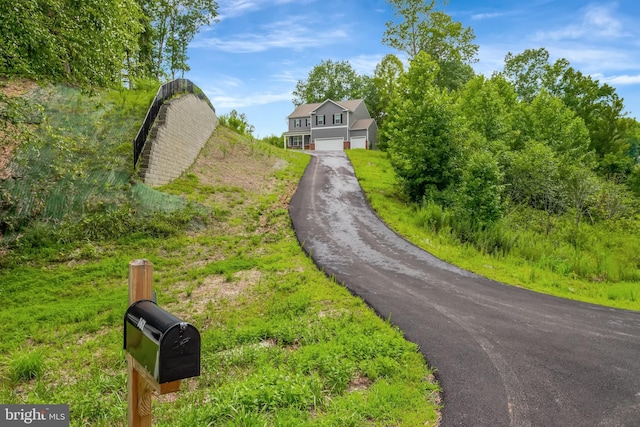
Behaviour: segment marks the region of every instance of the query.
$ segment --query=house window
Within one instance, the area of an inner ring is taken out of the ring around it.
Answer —
[[[302,145],[302,136],[293,136],[291,139],[291,146],[294,147],[301,147]]]
[[[309,127],[311,122],[310,118],[306,118],[305,121],[305,126],[308,127]]]
[[[317,118],[317,124],[320,125],[324,125],[324,115],[318,115]]]
[[[342,114],[334,114],[334,124],[341,124],[342,122]]]
[[[301,119],[294,119],[294,127],[299,128],[297,127],[301,127]]]

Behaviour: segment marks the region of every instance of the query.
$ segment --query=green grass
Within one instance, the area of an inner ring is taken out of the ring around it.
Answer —
[[[124,426],[126,422],[126,365],[122,342],[122,323],[127,304],[127,278],[129,261],[144,258],[154,264],[154,285],[160,305],[195,325],[202,334],[202,376],[184,381],[180,393],[153,399],[154,425],[161,426],[350,426],[399,426],[434,425],[438,417],[438,388],[416,345],[405,340],[400,332],[378,317],[362,301],[318,271],[299,246],[290,225],[286,204],[308,161],[308,157],[239,138],[225,148],[228,159],[242,147],[249,161],[281,161],[286,167],[274,168],[263,178],[271,190],[259,194],[240,186],[207,183],[191,170],[173,184],[148,194],[149,204],[157,192],[197,204],[152,215],[138,216],[135,205],[119,204],[115,212],[101,210],[86,213],[81,221],[39,225],[29,229],[1,259],[0,282],[0,403],[69,403],[72,426]],[[109,218],[130,225],[113,234],[106,231]],[[96,223],[102,231],[80,237]],[[213,193],[222,197],[214,199],[202,196]]]
[[[608,306],[640,311],[640,238],[640,220],[592,225],[582,224],[576,231],[571,218],[555,218],[554,233],[547,236],[542,232],[546,219],[532,211],[511,213],[499,226],[487,231],[479,244],[461,243],[451,230],[449,214],[436,206],[415,207],[404,199],[392,168],[385,153],[376,151],[352,150],[347,152],[361,184],[372,207],[389,226],[412,242],[446,261],[494,280],[548,294]]]

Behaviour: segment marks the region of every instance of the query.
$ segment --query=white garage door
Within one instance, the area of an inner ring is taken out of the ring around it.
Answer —
[[[338,150],[343,151],[344,147],[344,138],[315,138],[315,151],[329,151]]]
[[[359,148],[366,149],[366,137],[352,137],[351,140],[351,149],[355,149]]]

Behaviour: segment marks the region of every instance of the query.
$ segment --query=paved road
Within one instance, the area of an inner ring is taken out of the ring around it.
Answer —
[[[290,214],[298,239],[317,265],[361,297],[383,317],[388,318],[404,332],[408,339],[418,344],[429,364],[437,369],[437,376],[443,388],[444,405],[442,426],[569,426],[640,426],[640,313],[612,309],[560,299],[497,283],[445,263],[407,242],[386,227],[369,208],[346,156],[339,151],[314,155],[290,204]]]

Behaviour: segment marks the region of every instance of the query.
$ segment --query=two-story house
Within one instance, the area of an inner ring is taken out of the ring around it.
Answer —
[[[377,124],[371,117],[363,100],[357,100],[337,101],[327,100],[321,103],[299,105],[288,117],[288,131],[284,133],[284,147],[289,148],[315,150],[341,150],[359,148],[370,149],[375,147],[377,143]]]

